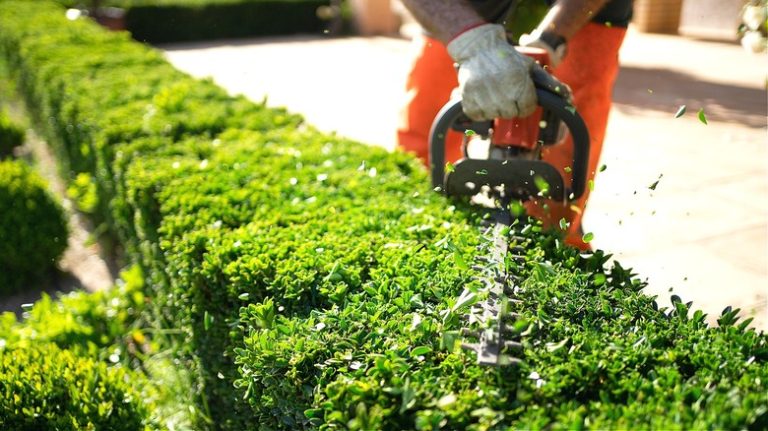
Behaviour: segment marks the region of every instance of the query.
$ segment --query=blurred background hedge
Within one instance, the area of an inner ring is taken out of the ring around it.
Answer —
[[[0,165],[0,296],[15,293],[26,285],[38,279],[56,264],[67,245],[68,229],[63,209],[49,192],[46,182],[22,161],[2,161]]]
[[[12,121],[4,111],[0,108],[0,160],[7,157],[11,156],[14,148],[19,146],[23,143],[25,135],[24,130],[21,126]]]
[[[102,6],[106,6],[124,9],[124,12],[112,10],[104,10],[102,19],[104,23],[124,28],[130,32],[135,39],[149,43],[162,43],[188,41],[299,34],[320,34],[330,24],[323,17],[323,11],[327,11],[331,0],[105,0],[99,2]],[[63,0],[62,3],[69,7],[90,7],[94,2],[86,0],[77,1]]]

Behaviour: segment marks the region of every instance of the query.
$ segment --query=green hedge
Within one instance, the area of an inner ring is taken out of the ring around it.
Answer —
[[[25,137],[24,129],[16,123],[11,121],[6,112],[0,108],[0,160],[1,160],[12,155],[14,148],[23,144]]]
[[[136,40],[152,43],[161,43],[266,36],[301,34],[321,34],[328,26],[328,21],[319,18],[318,9],[330,5],[330,0],[107,0],[101,2],[105,6],[124,8],[124,26]],[[59,2],[68,6],[89,6],[89,1],[60,0]]]
[[[141,403],[140,393],[136,392],[126,380],[126,374],[115,368],[110,369],[105,364],[77,356],[70,352],[45,343],[27,347],[12,347],[0,348],[0,428],[10,430],[76,430],[101,429],[134,431],[148,429],[144,424],[145,412]]]
[[[529,262],[515,269],[524,279],[512,308],[523,316],[525,363],[519,368],[490,369],[476,366],[473,355],[457,348],[457,332],[469,305],[483,297],[469,267],[484,240],[477,215],[463,204],[448,202],[428,189],[428,176],[413,157],[368,147],[314,131],[294,116],[229,96],[208,81],[196,81],[172,69],[157,53],[82,21],[67,22],[53,5],[0,1],[0,50],[9,58],[31,110],[45,120],[45,136],[69,162],[73,175],[87,171],[98,185],[99,207],[147,277],[148,322],[161,330],[179,331],[184,355],[200,386],[198,406],[218,429],[385,429],[610,428],[731,428],[768,426],[768,339],[738,322],[730,309],[721,316],[719,329],[706,326],[701,313],[676,300],[673,310],[658,310],[655,301],[639,292],[644,285],[602,253],[580,255],[534,225],[523,228]]]
[[[140,314],[144,308],[141,273],[134,269],[121,274],[120,283],[111,290],[93,293],[74,292],[53,300],[46,293],[33,307],[25,308],[24,317],[20,322],[11,312],[0,314],[0,428],[11,430],[74,430],[97,429],[132,430],[165,429],[155,415],[158,388],[153,387],[143,373],[131,371],[141,364],[139,357],[157,347],[142,331]]]
[[[300,34],[321,34],[328,23],[318,18],[317,8],[330,4],[327,0],[257,0],[255,1],[223,2],[192,2],[179,2],[168,4],[152,4],[132,6],[126,10],[125,21],[126,28],[135,39],[151,43],[158,43],[266,36]]]
[[[143,316],[147,303],[143,291],[142,273],[135,267],[121,273],[116,285],[111,289],[92,293],[78,291],[52,298],[46,294],[32,306],[25,306],[21,321],[11,312],[0,314],[0,363],[5,357],[0,385],[0,428],[17,430],[120,429],[134,430],[191,429],[190,417],[195,411],[189,399],[194,391],[182,367],[174,364],[158,341],[161,337],[147,326]],[[6,397],[4,391],[8,388],[18,396]]]
[[[0,161],[0,297],[15,293],[36,282],[49,273],[63,253],[67,246],[68,230],[67,220],[63,208],[50,192],[47,183],[23,161],[10,161]]]

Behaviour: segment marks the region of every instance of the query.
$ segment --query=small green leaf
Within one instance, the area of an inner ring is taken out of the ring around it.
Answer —
[[[582,240],[584,243],[588,243],[592,241],[594,238],[594,234],[590,232],[583,235]]]
[[[455,167],[452,163],[448,162],[445,165],[445,172],[447,173],[451,173],[455,171]]]
[[[706,125],[708,124],[706,116],[703,108],[701,108],[698,112],[698,117],[699,121]]]
[[[565,347],[569,340],[569,338],[566,338],[557,343],[546,343],[545,347],[546,347],[547,351],[553,353],[559,351],[564,347]]]
[[[455,261],[457,267],[463,270],[467,270],[470,268],[469,267],[459,250],[455,250],[453,253]]]
[[[248,300],[249,298],[249,293],[243,293],[238,296],[238,299],[243,300]]]
[[[519,200],[515,200],[510,203],[510,210],[513,216],[517,218],[521,216],[525,213],[525,208],[523,204]]]
[[[431,348],[428,346],[420,346],[416,347],[412,350],[411,355],[413,357],[422,356],[430,352],[431,352]]]
[[[455,394],[454,393],[450,393],[438,399],[437,405],[439,408],[444,409],[449,406],[457,402],[457,398]]]
[[[476,135],[476,132],[470,129],[467,129],[464,133],[466,137],[471,137]]]
[[[607,169],[607,165],[604,164],[600,166],[599,171],[599,172],[603,172]]]
[[[681,105],[675,115],[675,118],[679,118],[685,114],[686,110],[686,105]]]
[[[455,311],[460,309],[465,306],[473,304],[477,298],[477,294],[465,288],[460,296],[457,300],[455,304],[451,307],[451,311]]]
[[[204,327],[205,331],[208,331],[214,319],[213,318],[208,312],[209,311],[205,311],[204,314]]]
[[[568,223],[565,218],[561,218],[559,222],[559,225],[562,231],[563,229],[564,231],[568,229]]]
[[[572,171],[572,168],[570,166],[566,166],[564,169],[564,172],[569,173],[573,172]]]
[[[661,174],[657,180],[648,187],[651,190],[655,190],[659,183],[661,178],[663,177],[663,174]]]
[[[594,180],[589,180],[588,183],[588,187],[590,191],[594,191]]]
[[[604,285],[607,280],[606,276],[601,273],[599,273],[594,275],[593,282],[594,286],[600,286]]]

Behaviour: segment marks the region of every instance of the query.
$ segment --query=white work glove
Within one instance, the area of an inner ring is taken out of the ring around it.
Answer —
[[[541,39],[541,31],[537,30],[530,34],[522,34],[519,39],[519,43],[521,46],[539,48],[545,50],[548,54],[552,68],[556,68],[563,60],[565,56],[564,44],[561,49],[555,49],[548,43]]]
[[[533,113],[537,106],[537,99],[534,84],[530,76],[533,60],[519,53],[507,42],[504,28],[497,24],[484,24],[464,32],[448,43],[447,48],[450,55],[459,65],[458,73],[459,89],[461,93],[463,111],[472,119],[478,121],[500,118],[524,117]]]

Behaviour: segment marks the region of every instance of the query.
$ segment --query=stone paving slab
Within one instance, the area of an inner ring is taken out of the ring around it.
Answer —
[[[586,229],[595,233],[594,246],[611,252],[625,266],[634,268],[649,284],[647,292],[658,296],[663,305],[673,292],[710,314],[711,322],[725,306],[732,305],[755,317],[755,326],[768,329],[768,153],[766,80],[768,57],[749,53],[736,44],[701,41],[681,37],[644,34],[630,30],[621,53],[622,67],[617,83],[602,161],[608,169],[599,175],[584,222]],[[197,77],[210,77],[234,94],[243,94],[257,101],[267,97],[269,105],[286,107],[305,116],[312,125],[370,144],[394,148],[394,132],[412,47],[407,40],[381,37],[345,38],[292,37],[164,46],[171,63]],[[695,114],[703,107],[710,124],[702,125]],[[680,105],[687,105],[688,113],[677,120],[674,116]],[[656,191],[647,188],[659,179]]]

